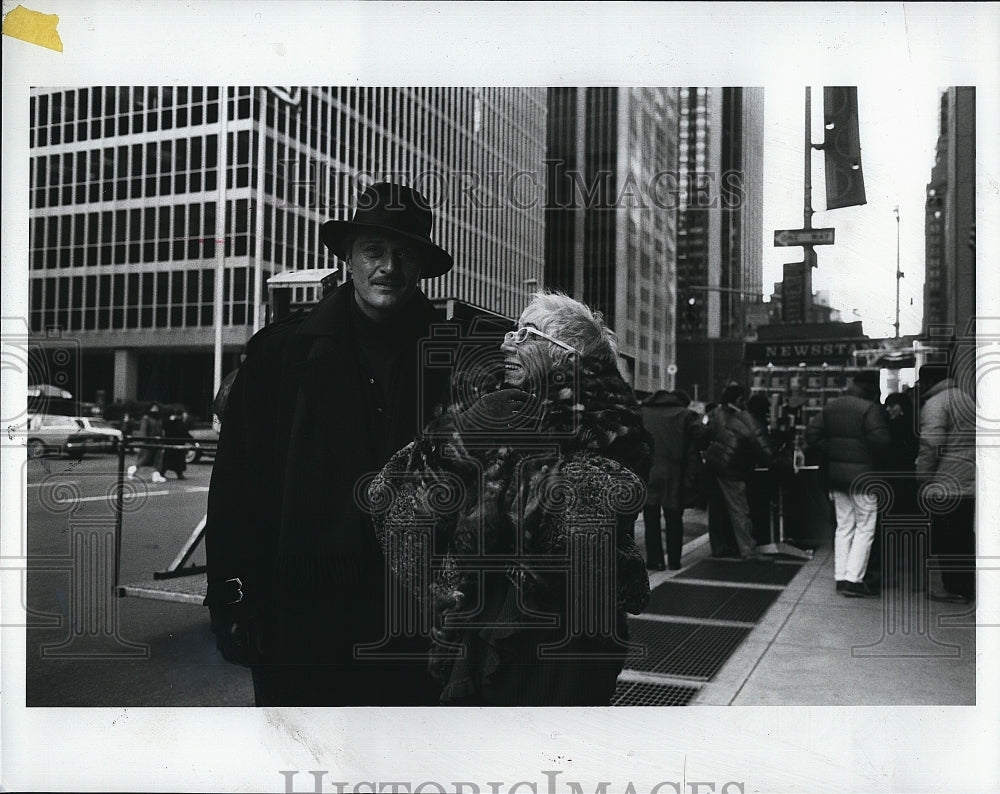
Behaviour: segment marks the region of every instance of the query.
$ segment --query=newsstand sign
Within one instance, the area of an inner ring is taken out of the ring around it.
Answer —
[[[841,339],[747,342],[744,349],[744,364],[764,364],[771,363],[777,365],[797,364],[801,363],[810,364],[841,364],[852,358],[854,351],[870,345],[870,341],[866,338]]]

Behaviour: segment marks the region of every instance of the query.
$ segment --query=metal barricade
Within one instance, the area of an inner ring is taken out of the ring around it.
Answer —
[[[204,537],[207,525],[207,515],[202,518],[186,540],[169,566],[165,570],[153,572],[153,580],[134,584],[122,585],[120,581],[123,520],[125,512],[126,476],[125,457],[128,451],[150,449],[169,451],[190,448],[191,442],[184,440],[169,441],[155,438],[124,435],[118,449],[114,512],[115,518],[113,581],[114,591],[118,597],[134,597],[202,604],[207,586],[205,575],[207,566],[188,564]],[[214,447],[212,442],[198,441],[201,446]]]

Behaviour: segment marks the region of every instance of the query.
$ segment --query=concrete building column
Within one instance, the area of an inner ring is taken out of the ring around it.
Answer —
[[[113,400],[120,401],[134,399],[137,395],[138,367],[137,352],[129,349],[115,349],[114,354],[114,375]]]

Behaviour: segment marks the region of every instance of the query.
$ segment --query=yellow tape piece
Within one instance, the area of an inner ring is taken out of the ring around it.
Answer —
[[[7,14],[3,22],[2,34],[62,53],[63,45],[60,37],[56,29],[59,19],[57,15],[42,14],[19,5]]]

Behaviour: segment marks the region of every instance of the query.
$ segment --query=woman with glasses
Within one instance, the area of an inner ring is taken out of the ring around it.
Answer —
[[[642,507],[651,451],[634,395],[619,373],[616,339],[599,314],[563,294],[538,293],[502,342],[502,384],[477,398],[460,399],[416,441],[396,454],[367,491],[377,531],[388,561],[413,594],[431,631],[430,669],[442,685],[441,703],[452,705],[550,706],[610,704],[628,647],[626,613],[639,614],[649,599],[649,584],[643,560],[631,533],[632,520]]]

